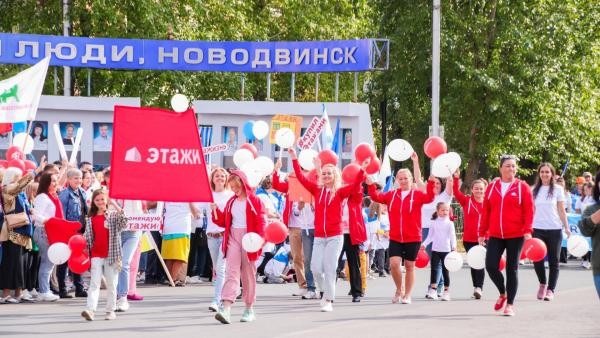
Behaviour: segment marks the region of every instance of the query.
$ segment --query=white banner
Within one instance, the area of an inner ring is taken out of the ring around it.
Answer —
[[[225,143],[221,143],[223,144],[219,144],[211,146],[203,147],[203,151],[204,155],[214,154],[214,153],[226,151],[229,149],[229,145]]]
[[[0,81],[0,123],[10,123],[34,120],[43,88],[50,59],[50,55],[35,65],[6,80]]]
[[[126,230],[135,231],[135,230],[152,231],[157,231],[161,230],[162,222],[162,216],[157,214],[137,214],[132,215],[127,215],[128,219]]]

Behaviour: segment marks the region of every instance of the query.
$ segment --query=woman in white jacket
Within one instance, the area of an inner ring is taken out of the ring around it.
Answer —
[[[45,229],[45,224],[47,220],[53,217],[63,218],[63,212],[61,204],[57,194],[57,189],[58,175],[47,173],[42,175],[40,179],[36,197],[34,200],[33,218],[35,227],[34,234],[34,240],[39,248],[39,254],[41,259],[38,278],[39,288],[39,300],[46,301],[56,301],[59,297],[53,294],[50,290],[49,284],[50,278],[54,265],[49,259],[48,254],[49,243]]]

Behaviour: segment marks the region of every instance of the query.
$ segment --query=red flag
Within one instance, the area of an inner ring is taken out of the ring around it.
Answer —
[[[0,123],[0,134],[3,134],[12,131],[13,129],[12,123]]]
[[[146,108],[115,106],[113,132],[113,139],[111,159],[111,176],[109,193],[111,198],[181,202],[212,202],[212,193],[209,185],[203,153],[193,110],[180,113],[154,108]]]

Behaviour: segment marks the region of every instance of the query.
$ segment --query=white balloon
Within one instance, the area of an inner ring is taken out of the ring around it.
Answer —
[[[394,139],[388,144],[387,149],[388,155],[392,160],[399,161],[404,161],[410,158],[414,151],[411,145],[406,141],[402,139]]]
[[[236,166],[237,167],[241,169],[242,166],[250,161],[254,160],[254,157],[251,151],[246,149],[239,149],[234,152],[233,159],[233,161]]]
[[[485,267],[486,248],[480,245],[478,245],[471,248],[467,253],[467,261],[469,266],[474,269],[479,270],[484,269]]]
[[[453,252],[448,253],[445,258],[444,260],[444,264],[447,270],[451,272],[455,272],[460,270],[461,269],[463,264],[463,260],[462,255],[455,251],[451,251]]]
[[[59,265],[65,263],[69,258],[71,254],[71,251],[67,244],[61,242],[55,243],[49,246],[47,253],[50,261],[54,264]]]
[[[34,142],[32,138],[29,134],[25,133],[18,133],[13,136],[12,145],[15,146],[19,147],[24,154],[30,154],[32,151],[34,146]]]
[[[264,241],[264,240],[261,236],[254,232],[247,232],[242,238],[242,246],[244,250],[250,253],[253,253],[258,251],[262,248]]]
[[[436,157],[432,162],[431,169],[431,173],[433,176],[442,178],[451,177],[461,165],[461,160],[460,155],[454,152],[449,152]]]
[[[262,177],[272,174],[272,173],[274,169],[274,164],[272,160],[268,157],[264,156],[260,156],[255,159],[256,165]]]
[[[317,151],[313,149],[304,149],[302,150],[301,150],[298,156],[298,160],[301,167],[306,170],[310,171],[314,169],[315,169],[314,160],[318,155]]]
[[[259,120],[254,123],[253,128],[252,130],[255,138],[259,140],[261,140],[267,136],[269,132],[269,126],[265,121]]]
[[[284,148],[291,148],[293,145],[295,141],[295,137],[294,133],[291,129],[287,128],[282,128],[278,130],[277,130],[275,134],[275,137],[276,143],[279,147]]]
[[[583,256],[589,252],[590,248],[588,241],[582,236],[578,235],[571,235],[567,241],[567,249],[570,254],[578,258]]]
[[[254,159],[241,166],[240,170],[245,173],[247,179],[247,183],[253,188],[257,187],[265,176],[262,172],[262,168],[260,168],[260,163]]]
[[[180,113],[185,112],[189,107],[189,99],[184,95],[179,93],[174,95],[171,99],[171,106],[175,112]]]

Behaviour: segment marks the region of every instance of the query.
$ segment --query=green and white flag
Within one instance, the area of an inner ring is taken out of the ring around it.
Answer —
[[[10,123],[34,120],[39,103],[50,60],[50,56],[48,56],[31,67],[6,80],[0,81],[0,123]]]

